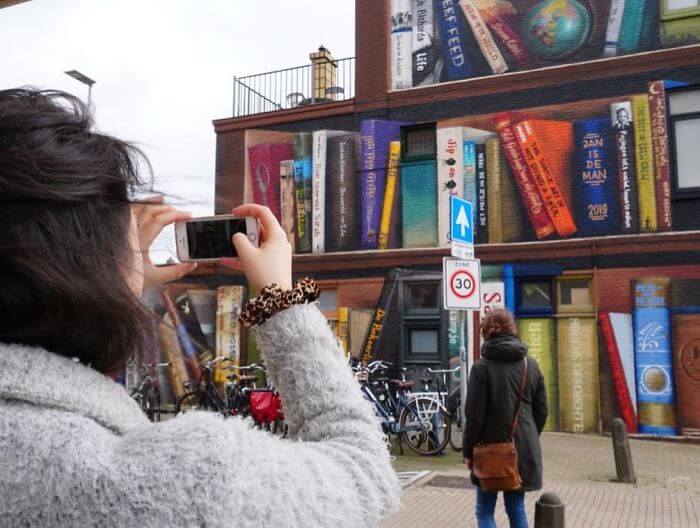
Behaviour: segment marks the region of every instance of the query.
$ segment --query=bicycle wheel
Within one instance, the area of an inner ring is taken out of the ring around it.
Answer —
[[[198,410],[213,410],[213,407],[204,393],[198,390],[185,393],[176,404],[176,408],[175,410],[176,414],[184,413],[189,411]]]
[[[143,402],[144,410],[149,420],[153,422],[156,421],[160,421],[160,393],[156,386],[150,385],[147,390]]]
[[[463,433],[463,429],[461,421],[459,409],[455,407],[450,414],[450,431],[449,442],[452,449],[457,452],[462,451]]]
[[[449,442],[450,432],[450,416],[435,397],[424,395],[417,395],[411,399],[403,410],[400,416],[401,440],[406,443],[411,450],[417,454],[429,456],[441,452]]]

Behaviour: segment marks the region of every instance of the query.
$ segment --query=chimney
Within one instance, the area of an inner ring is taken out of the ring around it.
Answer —
[[[310,54],[312,66],[312,98],[316,101],[335,99],[336,95],[332,89],[328,93],[326,88],[336,87],[337,77],[337,66],[330,52],[322,44],[316,52]]]

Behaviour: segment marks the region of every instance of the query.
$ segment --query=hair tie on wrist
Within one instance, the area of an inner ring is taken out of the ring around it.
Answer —
[[[278,312],[295,305],[304,304],[316,301],[320,295],[320,290],[313,279],[306,277],[297,281],[291,290],[283,291],[279,285],[274,283],[264,287],[258,295],[249,301],[239,317],[240,322],[246,327],[250,327],[261,324]]]

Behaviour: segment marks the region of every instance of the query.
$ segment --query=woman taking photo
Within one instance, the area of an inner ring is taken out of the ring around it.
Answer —
[[[255,249],[245,237],[233,239],[241,259],[235,264],[245,272],[252,287],[262,291],[245,312],[272,378],[284,401],[291,440],[285,440],[249,428],[241,419],[225,419],[213,413],[192,412],[158,424],[149,423],[125,390],[106,375],[122,368],[132,358],[144,357],[154,345],[154,319],[138,302],[142,289],[183,275],[192,265],[155,269],[148,257],[148,246],[165,225],[188,216],[167,206],[134,206],[129,197],[145,187],[137,172],[139,152],[126,142],[93,131],[89,111],[79,100],[65,93],[20,89],[0,91],[0,451],[0,526],[269,527],[371,527],[398,505],[399,489],[379,427],[314,300],[319,292],[311,280],[292,283],[290,244],[269,209],[252,204],[233,210],[236,215],[257,217],[261,223],[262,245]]]
[[[471,479],[477,490],[476,516],[479,528],[495,528],[494,514],[498,491],[488,491],[475,475],[474,457],[480,446],[490,446],[514,440],[517,462],[515,469],[519,474],[522,485],[517,489],[504,492],[505,508],[512,528],[527,528],[527,520],[524,502],[524,492],[542,488],[542,457],[539,437],[547,419],[547,403],[543,378],[536,360],[527,356],[527,346],[517,338],[517,327],[511,313],[502,309],[495,309],[486,313],[481,323],[481,333],[484,340],[481,349],[481,357],[474,365],[469,376],[467,399],[465,412],[466,422],[463,451],[465,462],[472,471]]]

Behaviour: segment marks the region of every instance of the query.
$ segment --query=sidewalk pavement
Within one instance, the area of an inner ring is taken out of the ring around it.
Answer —
[[[612,483],[615,473],[611,438],[599,436],[545,433],[542,438],[544,457],[544,472],[545,484],[543,490],[526,494],[526,504],[531,526],[533,522],[535,502],[543,492],[555,492],[566,506],[566,528],[624,527],[633,528],[700,528],[700,446],[694,445],[642,440],[630,440],[638,481],[636,485]],[[402,510],[382,523],[380,528],[408,528],[412,527],[443,528],[476,526],[474,493],[467,481],[468,473],[461,463],[461,454],[452,452],[440,457],[398,456],[394,465],[397,471],[432,471],[427,475],[405,488],[402,494]],[[496,519],[498,526],[509,526],[499,497]],[[430,483],[437,475],[453,478],[440,478]]]

